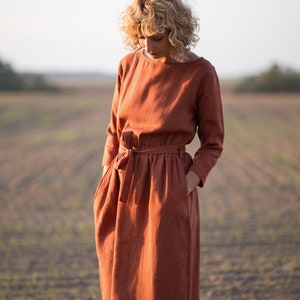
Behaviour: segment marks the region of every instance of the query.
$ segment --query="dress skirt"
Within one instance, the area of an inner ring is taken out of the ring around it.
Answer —
[[[149,147],[134,149],[125,144],[120,147],[119,153],[110,164],[108,170],[98,185],[94,200],[95,231],[96,247],[99,265],[101,295],[103,300],[199,300],[200,280],[200,236],[199,203],[196,189],[186,196],[187,190],[185,179],[185,174],[192,163],[192,157],[185,152],[183,148],[172,145],[162,145],[158,147]]]

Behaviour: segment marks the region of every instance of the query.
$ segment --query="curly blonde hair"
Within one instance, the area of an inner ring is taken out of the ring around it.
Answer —
[[[151,36],[159,34],[165,34],[172,46],[171,56],[178,61],[184,61],[184,57],[187,51],[191,49],[191,47],[195,46],[199,39],[197,33],[199,26],[197,18],[193,16],[191,8],[189,7],[180,0],[134,0],[132,4],[127,7],[121,18],[121,29],[124,34],[124,43],[133,50],[140,49],[139,38],[141,36]]]

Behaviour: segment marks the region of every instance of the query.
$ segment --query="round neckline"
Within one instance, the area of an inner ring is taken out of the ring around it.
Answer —
[[[180,66],[197,62],[204,59],[202,58],[204,57],[197,57],[196,59],[188,61],[182,62],[165,62],[154,60],[148,57],[147,56],[144,49],[143,48],[136,51],[137,52],[138,52],[140,57],[142,57],[142,59],[150,63],[158,65],[167,66]]]

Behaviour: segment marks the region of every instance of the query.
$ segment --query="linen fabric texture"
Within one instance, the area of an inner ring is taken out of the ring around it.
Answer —
[[[98,184],[94,200],[95,235],[100,277],[100,287],[103,300],[199,300],[200,262],[200,228],[199,205],[197,188],[187,195],[185,175],[189,170],[195,172],[201,180],[199,186],[203,188],[208,174],[216,163],[222,151],[224,131],[222,107],[218,77],[214,68],[209,61],[203,58],[184,63],[166,63],[150,60],[144,56],[141,49],[127,55],[120,61],[113,100],[102,164],[110,167]],[[193,140],[196,133],[199,138],[199,149],[192,156],[185,151],[185,146]]]

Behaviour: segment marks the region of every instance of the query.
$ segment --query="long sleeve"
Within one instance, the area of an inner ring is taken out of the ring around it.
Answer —
[[[119,64],[118,73],[116,81],[114,93],[111,110],[111,117],[106,131],[107,133],[107,137],[104,149],[103,157],[102,162],[102,166],[108,166],[113,159],[117,155],[119,146],[119,139],[117,129],[117,120],[119,101],[121,85],[122,77],[122,69],[121,64]]]
[[[201,144],[200,148],[196,151],[193,164],[189,170],[194,172],[199,176],[200,180],[199,186],[202,187],[205,183],[207,176],[216,163],[221,154],[223,149],[224,129],[223,114],[219,82],[215,69],[212,67],[206,73],[202,80],[203,87],[200,93],[197,107],[198,129],[197,133]]]

